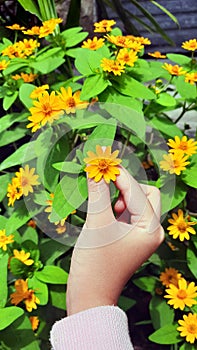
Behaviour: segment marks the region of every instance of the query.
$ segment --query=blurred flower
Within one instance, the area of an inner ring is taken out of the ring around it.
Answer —
[[[24,30],[23,33],[27,35],[40,35],[40,27],[38,26],[34,26],[30,29]]]
[[[39,97],[39,96],[43,94],[43,92],[47,90],[48,88],[49,90],[49,86],[50,85],[47,84],[37,87],[31,92],[30,97],[30,98],[35,99]]]
[[[60,88],[61,94],[59,91],[58,94],[61,101],[61,106],[64,111],[68,114],[73,113],[75,113],[77,109],[83,109],[87,108],[88,104],[88,101],[84,101],[80,100],[80,97],[81,91],[76,91],[73,95],[71,87],[69,87],[66,89],[63,87]]]
[[[1,60],[3,61],[0,61],[0,70],[3,70],[7,68],[10,62],[5,60]]]
[[[18,25],[20,24],[14,24],[10,26],[6,26],[6,28],[8,28],[12,30],[23,30],[26,28],[23,26]]]
[[[32,309],[37,309],[37,305],[35,305],[40,303],[40,300],[35,296],[34,291],[35,290],[28,289],[28,286],[27,281],[26,281],[22,279],[19,279],[15,281],[15,287],[16,291],[10,295],[11,301],[12,304],[17,305],[21,302],[24,301],[26,308],[27,311],[31,313]]]
[[[187,165],[191,163],[188,161],[187,161],[189,156],[184,154],[181,150],[177,150],[176,152],[168,154],[164,154],[163,157],[164,160],[160,161],[160,167],[165,171],[169,171],[170,174],[173,174],[180,175],[182,170],[185,170]]]
[[[37,100],[33,102],[34,106],[30,108],[31,116],[27,118],[31,123],[27,125],[27,129],[32,127],[32,132],[36,131],[38,129],[42,126],[44,126],[47,122],[52,123],[54,120],[59,119],[60,115],[64,114],[63,113],[63,110],[61,106],[61,101],[59,96],[56,96],[54,90],[50,95],[46,90],[43,94],[38,97],[38,102]]]
[[[3,230],[0,230],[0,249],[1,247],[3,251],[6,251],[7,249],[7,245],[13,243],[14,241],[14,235],[12,235],[6,236],[6,232],[4,228]]]
[[[23,39],[25,40],[16,42],[12,45],[7,46],[6,48],[2,50],[2,54],[3,56],[7,56],[10,58],[25,58],[31,55],[36,49],[36,48],[40,46],[40,42],[39,44],[36,40],[30,39],[31,40]]]
[[[29,319],[31,323],[32,329],[33,331],[37,330],[38,326],[39,326],[39,322],[40,322],[38,317],[36,316],[30,316]]]
[[[183,214],[183,212],[180,208],[178,211],[178,214],[172,213],[172,218],[168,219],[168,222],[172,225],[166,228],[169,230],[169,235],[172,235],[174,239],[180,238],[179,239],[180,241],[184,241],[184,239],[190,240],[190,235],[188,234],[196,234],[196,233],[195,229],[190,226],[197,224],[194,222],[187,221],[188,217],[189,216],[184,217]]]
[[[84,160],[87,165],[84,170],[88,173],[88,178],[93,178],[95,182],[99,182],[103,177],[107,184],[108,182],[109,184],[110,180],[114,181],[116,180],[116,176],[120,174],[120,172],[117,166],[121,163],[121,159],[117,158],[119,151],[117,150],[112,153],[111,152],[111,146],[107,146],[105,150],[103,150],[101,146],[97,145],[96,148],[96,154],[91,151],[87,152],[88,156],[89,157],[84,159]]]
[[[118,61],[123,64],[127,64],[129,66],[133,67],[135,62],[137,61],[138,57],[135,51],[130,50],[130,51],[126,48],[122,48],[124,49],[120,49],[117,56],[117,61]]]
[[[29,252],[25,252],[24,250],[19,251],[15,249],[13,251],[14,255],[13,258],[15,258],[19,260],[25,264],[25,265],[29,266],[33,264],[34,262],[34,260],[33,259],[29,259],[30,255],[30,253]]]
[[[11,183],[8,184],[7,192],[8,202],[8,206],[13,206],[16,200],[21,199],[19,198],[23,195],[21,187],[21,184],[18,178],[14,177],[11,182]]]
[[[165,64],[161,67],[167,70],[171,75],[180,76],[185,74],[187,72],[183,70],[183,67],[181,67],[178,65],[172,65],[167,63],[163,63]]]
[[[178,287],[178,282],[180,278],[182,278],[181,274],[174,268],[170,268],[165,268],[165,271],[161,273],[159,278],[161,282],[164,286],[169,287],[171,283],[172,284]]]
[[[171,299],[167,301],[168,304],[173,306],[174,310],[178,308],[182,310],[186,307],[185,306],[191,307],[193,305],[197,304],[197,302],[195,299],[197,296],[197,287],[194,282],[187,284],[187,281],[183,278],[178,281],[178,287],[174,286],[176,285],[170,284],[170,285],[169,289],[165,289],[168,294],[163,297],[166,298]]]
[[[190,51],[194,51],[197,50],[197,39],[191,39],[188,41],[183,42],[181,47],[185,49]]]
[[[95,37],[92,39],[87,39],[87,41],[83,41],[83,45],[80,47],[85,48],[87,48],[91,50],[96,50],[100,48],[104,45],[104,40],[103,38],[97,39],[99,38]]]
[[[101,61],[101,66],[103,70],[104,71],[108,72],[112,72],[115,75],[119,75],[119,76],[124,72],[125,68],[124,64],[118,61],[110,59],[104,58]]]
[[[190,72],[192,73],[187,73],[185,76],[185,82],[187,82],[191,84],[192,85],[194,85],[194,83],[197,83],[197,72]]]
[[[19,179],[23,195],[26,196],[30,193],[29,192],[33,193],[33,187],[31,186],[35,186],[40,184],[37,180],[39,176],[35,174],[34,175],[35,169],[36,168],[32,168],[30,169],[28,164],[23,168],[19,168],[19,172],[16,172],[16,178],[18,178]]]
[[[197,153],[197,141],[193,141],[195,140],[192,138],[188,140],[187,141],[187,136],[184,135],[180,140],[180,138],[179,136],[175,136],[175,139],[168,139],[167,145],[172,148],[168,151],[172,153],[173,153],[177,150],[179,150],[181,151],[189,156],[190,156],[193,154]]]
[[[27,224],[27,226],[31,227],[35,229],[36,227],[36,223],[32,218]]]
[[[62,22],[63,20],[61,18],[57,18],[57,19],[52,18],[52,19],[47,20],[43,22],[42,21],[42,26],[40,28],[40,33],[39,38],[45,37],[49,35],[50,34],[52,34],[55,29],[56,25]]]
[[[29,73],[30,74],[24,73],[22,72],[21,74],[17,74],[12,76],[12,79],[17,80],[22,79],[23,81],[27,83],[29,82],[33,82],[38,76],[37,74]]]
[[[183,315],[183,320],[178,320],[178,322],[180,325],[177,329],[180,333],[181,331],[180,336],[182,337],[186,337],[186,342],[192,343],[192,345],[197,338],[197,315],[195,312],[194,314],[190,313],[187,315]]]
[[[156,51],[152,53],[148,53],[148,55],[158,59],[159,58],[166,58],[166,55],[165,54],[161,54],[161,52],[157,51]]]
[[[106,19],[103,20],[99,22],[94,23],[95,28],[94,31],[95,32],[104,33],[102,32],[106,33],[104,32],[109,32],[113,29],[111,27],[115,25],[117,23],[113,20],[104,20]]]

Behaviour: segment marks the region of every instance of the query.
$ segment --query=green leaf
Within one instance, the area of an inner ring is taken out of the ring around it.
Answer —
[[[88,100],[92,97],[94,97],[98,95],[103,91],[105,90],[108,85],[108,81],[104,79],[102,75],[100,74],[96,74],[96,75],[88,77],[86,79],[84,83],[81,91],[80,98],[83,100]]]
[[[13,130],[4,131],[1,135],[0,133],[0,147],[7,145],[16,141],[24,137],[27,133],[27,129],[22,128],[18,127],[17,127]]]
[[[124,311],[126,312],[128,310],[136,304],[136,300],[129,298],[125,296],[121,295],[119,298],[118,302],[118,306]]]
[[[52,72],[60,66],[65,62],[65,59],[62,57],[56,57],[55,53],[54,56],[46,57],[41,60],[34,62],[33,61],[30,65],[30,67],[35,69],[42,73],[43,74],[47,74]]]
[[[154,329],[158,329],[166,325],[167,324],[172,324],[174,319],[174,310],[168,305],[164,299],[156,295],[154,295],[151,300],[149,304],[149,309],[152,322]]]
[[[165,92],[164,93],[160,93],[159,96],[156,101],[157,103],[163,106],[171,107],[174,106],[175,108],[176,104],[176,99],[172,96],[169,94]]]
[[[9,127],[15,123],[23,122],[27,120],[27,118],[28,114],[26,113],[10,113],[12,114],[8,114],[0,118],[0,133],[5,130],[9,128]]]
[[[38,7],[35,1],[33,0],[17,0],[25,10],[30,12],[31,13],[35,15],[41,20],[42,20],[40,12]]]
[[[170,17],[172,21],[173,20],[179,27],[179,23],[176,17],[169,11],[163,6],[157,2],[152,0],[151,0],[151,4],[152,3],[160,9]]]
[[[187,186],[183,183],[178,181],[176,184],[173,180],[170,180],[166,182],[164,186],[160,188],[161,194],[161,208],[162,214],[166,213],[170,210],[174,208],[180,204],[184,199],[187,193]]]
[[[18,96],[18,91],[16,91],[11,95],[6,95],[3,99],[3,108],[4,110],[8,110],[12,105],[14,103]]]
[[[196,154],[192,156],[192,160],[187,169],[182,172],[181,179],[188,185],[192,187],[197,188],[197,175],[196,177],[197,171],[197,156]]]
[[[69,247],[54,240],[48,239],[47,241],[46,237],[41,243],[40,246],[40,250],[41,258],[42,262],[46,265],[52,265],[57,258],[58,258],[65,253],[70,249],[70,245]]]
[[[85,200],[87,197],[87,182],[86,177],[81,175],[77,176],[65,175],[57,186],[54,194],[54,198],[52,208],[52,212],[50,216],[52,222],[57,221],[63,218],[68,216],[73,210],[78,208]]]
[[[1,163],[0,167],[0,171],[22,163],[24,161],[28,161],[33,159],[36,158],[35,150],[34,149],[35,141],[30,142],[32,143],[28,143],[23,145],[19,148],[12,154]]]
[[[196,279],[197,277],[197,266],[196,251],[195,253],[192,249],[188,248],[187,249],[187,264],[190,270],[195,277]]]
[[[31,289],[35,290],[36,295],[40,301],[40,304],[38,305],[46,305],[48,302],[48,287],[46,283],[44,283],[36,277],[36,275],[32,276],[34,277],[28,279],[28,287]]]
[[[25,231],[22,236],[22,243],[28,240],[29,242],[29,240],[36,244],[37,246],[38,244],[38,236],[37,232],[34,228],[30,227],[27,227],[25,230]]]
[[[133,279],[133,283],[141,289],[147,292],[151,292],[150,293],[154,291],[155,290],[156,282],[156,278],[151,276],[145,277],[147,276]]]
[[[8,292],[7,279],[8,261],[9,256],[6,252],[5,254],[0,255],[0,274],[1,278],[0,289],[0,308],[2,308],[6,305]],[[1,326],[1,316],[0,319],[0,329],[2,329]]]
[[[175,85],[178,92],[181,96],[183,98],[188,101],[189,100],[196,100],[197,93],[196,92],[196,86],[185,82],[185,78],[182,76],[178,76],[175,82]]]
[[[177,330],[178,324],[168,324],[157,330],[149,336],[149,340],[158,344],[176,344],[182,341],[182,338],[180,338],[179,333]]]
[[[20,59],[15,58],[14,60],[11,60],[9,65],[4,71],[4,75],[7,75],[12,73],[18,70],[27,66],[28,66],[28,62],[27,59],[22,59],[18,58]]]
[[[51,285],[50,288],[50,292],[51,304],[55,307],[64,310],[66,310],[66,294],[65,285]]]
[[[11,324],[24,313],[23,309],[20,308],[16,306],[11,306],[2,309],[1,307],[0,312],[0,330],[2,330],[9,326]]]
[[[82,168],[82,166],[81,165],[74,162],[65,161],[63,162],[55,163],[54,162],[53,167],[56,169],[62,172],[65,172],[73,174],[77,174],[81,172]]]
[[[40,271],[36,271],[35,273],[35,277],[39,280],[46,283],[57,284],[66,284],[68,277],[68,273],[61,268],[57,266],[51,266],[47,265]]]
[[[179,350],[196,350],[196,346],[192,344],[188,343],[185,342],[180,348]]]
[[[33,106],[33,101],[30,97],[31,92],[36,88],[36,86],[32,84],[25,83],[21,85],[19,91],[19,97],[21,101],[27,109],[28,109]]]
[[[10,183],[11,178],[10,174],[7,174],[0,176],[0,184],[1,182],[0,191],[0,201],[2,201],[6,195],[7,193],[7,189],[9,181]]]
[[[166,54],[167,58],[171,60],[171,61],[176,63],[182,66],[182,65],[189,64],[191,61],[191,57],[185,56],[187,55],[177,54],[167,54],[167,56]]]
[[[155,128],[155,129],[160,131],[160,132],[168,137],[173,138],[176,136],[178,136],[181,138],[183,135],[182,131],[181,131],[175,123],[171,120],[165,117],[159,116],[154,116],[151,120],[147,121],[147,124]]]
[[[155,99],[156,97],[154,93],[148,88],[144,85],[135,79],[131,77],[123,74],[119,80],[114,78],[112,78],[118,82],[115,85],[114,83],[114,88],[121,93],[128,96],[136,97],[142,99]]]
[[[6,227],[6,233],[9,234],[10,234],[14,232],[19,228],[25,224],[26,222],[30,220],[31,216],[27,210],[27,209],[24,203],[20,203],[18,206],[18,208],[14,210],[11,217],[7,220]]]
[[[86,38],[88,36],[88,32],[83,32],[79,33],[79,31],[83,28],[81,27],[77,27],[75,28],[71,28],[66,30],[61,33],[61,37],[62,35],[65,41],[65,44],[66,48],[72,47],[76,45]]]

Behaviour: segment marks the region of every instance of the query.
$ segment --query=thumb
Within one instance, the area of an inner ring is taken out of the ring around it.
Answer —
[[[91,228],[95,228],[100,227],[111,224],[115,219],[111,205],[110,192],[109,184],[106,183],[103,179],[96,183],[93,179],[87,178],[88,188],[88,203],[86,223],[86,227]]]

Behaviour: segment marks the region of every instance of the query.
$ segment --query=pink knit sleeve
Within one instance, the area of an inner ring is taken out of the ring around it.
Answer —
[[[51,342],[53,350],[134,350],[129,336],[127,316],[118,306],[101,306],[86,310],[62,319],[54,324],[51,331]]]

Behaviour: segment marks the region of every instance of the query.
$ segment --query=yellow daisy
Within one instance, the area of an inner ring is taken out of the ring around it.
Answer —
[[[143,47],[144,46],[140,43],[136,41],[131,40],[131,38],[127,36],[116,36],[107,34],[106,36],[105,36],[108,41],[117,46],[120,47],[133,49],[135,51],[141,51],[141,50]],[[138,50],[137,48],[138,46]]]
[[[178,287],[178,282],[180,278],[182,278],[181,274],[175,268],[169,267],[171,268],[165,268],[165,271],[161,273],[159,278],[161,282],[164,286],[169,287],[171,283],[172,284]]]
[[[104,39],[103,38],[99,38],[99,39],[96,37],[92,38],[94,39],[87,39],[87,41],[83,41],[82,49],[83,48],[87,48],[91,50],[96,50],[102,47],[103,47],[104,43]]]
[[[22,31],[24,34],[29,35],[40,35],[40,27],[38,26],[34,26],[30,29]]]
[[[185,306],[191,307],[193,305],[197,304],[197,302],[195,299],[197,296],[197,287],[194,282],[191,282],[187,284],[187,281],[183,278],[178,281],[178,287],[172,284],[170,284],[169,288],[165,290],[168,294],[163,297],[169,299],[167,302],[168,304],[173,306],[174,309],[178,309],[178,308],[182,310],[186,307]]]
[[[197,72],[190,72],[192,73],[187,73],[185,76],[185,82],[187,82],[191,84],[191,85],[195,85],[193,84],[197,83]]]
[[[20,24],[14,24],[10,26],[6,26],[6,28],[8,28],[12,30],[23,30],[26,28],[23,26],[18,25]]]
[[[197,39],[191,39],[188,41],[183,42],[181,47],[185,49],[190,51],[194,51],[197,50]]]
[[[31,323],[31,326],[33,331],[37,330],[38,326],[39,326],[39,322],[40,322],[38,317],[36,316],[30,316],[29,319]]]
[[[182,150],[178,150],[173,153],[168,154],[164,154],[163,157],[164,160],[160,161],[160,166],[164,171],[168,171],[171,175],[172,174],[180,175],[182,170],[185,170],[187,165],[191,163],[188,160],[189,155],[184,155],[183,151]]]
[[[142,37],[135,36],[131,35],[128,35],[126,36],[134,41],[138,41],[137,42],[143,45],[150,45],[151,43],[150,39]]]
[[[63,20],[60,18],[56,18],[58,19],[51,19],[47,20],[42,23],[43,24],[40,28],[40,33],[39,38],[45,37],[49,35],[50,34],[52,34],[55,29],[57,24],[61,23]]]
[[[24,279],[19,279],[15,281],[15,287],[16,291],[10,295],[11,301],[12,304],[17,305],[21,302],[24,301],[26,308],[27,311],[31,313],[32,309],[37,309],[37,304],[41,303],[40,302],[40,300],[38,299],[34,293],[34,290],[28,289],[28,286],[27,281],[23,280]]]
[[[1,60],[3,61],[0,61],[0,71],[6,69],[8,66],[10,62],[5,60]]]
[[[32,82],[39,76],[37,74],[29,73],[30,74],[24,73],[22,72],[21,74],[17,74],[12,76],[12,79],[17,80],[21,79],[25,82],[27,83]]]
[[[183,315],[183,320],[178,320],[178,323],[181,325],[176,329],[180,332],[180,336],[182,337],[186,337],[186,342],[192,343],[193,344],[197,338],[197,315],[196,313],[194,314],[190,313],[187,315]]]
[[[190,235],[188,234],[196,234],[195,228],[190,227],[196,224],[197,223],[188,221],[188,216],[184,217],[183,212],[180,208],[178,211],[178,214],[174,213],[172,213],[172,218],[168,219],[168,222],[172,225],[166,228],[169,232],[169,235],[172,235],[174,239],[180,238],[179,239],[180,241],[184,241],[184,239],[188,240],[190,239]]]
[[[118,61],[124,65],[124,64],[128,64],[126,65],[133,67],[135,62],[137,61],[138,57],[135,51],[130,50],[130,51],[126,48],[122,48],[124,49],[120,49],[117,56],[117,61]]]
[[[29,252],[25,252],[24,250],[19,251],[16,249],[14,249],[13,252],[14,253],[13,258],[15,258],[19,260],[25,264],[25,265],[29,266],[33,264],[34,262],[34,260],[33,259],[29,259],[30,255],[30,253]]]
[[[156,51],[152,53],[148,53],[148,55],[158,59],[161,58],[166,58],[166,55],[165,54],[161,54],[161,52],[157,51]]]
[[[23,195],[21,187],[21,184],[18,178],[14,177],[11,182],[11,183],[8,184],[7,192],[8,202],[8,206],[13,206],[16,200],[21,199],[19,198]]]
[[[105,19],[99,22],[95,22],[94,24],[94,28],[95,26],[94,32],[104,33],[109,32],[112,30],[112,26],[113,26],[117,23],[113,20],[107,20]]]
[[[58,94],[61,101],[61,106],[64,111],[68,114],[73,113],[75,113],[77,109],[82,109],[87,108],[88,104],[88,101],[84,101],[80,100],[80,97],[81,91],[76,91],[73,95],[71,87],[69,87],[66,89],[63,87],[60,88],[61,94],[59,91]]]
[[[104,71],[108,72],[112,72],[114,75],[118,75],[120,76],[125,70],[125,65],[117,60],[107,59],[108,58],[103,58],[101,61],[101,66],[103,70]]]
[[[11,235],[7,236],[6,233],[5,229],[1,230],[0,231],[0,249],[1,247],[3,251],[6,251],[7,249],[7,245],[13,243],[14,241],[14,235]]]
[[[112,153],[111,152],[111,146],[107,146],[105,150],[103,150],[101,146],[97,145],[96,148],[96,155],[94,152],[90,151],[87,152],[88,156],[89,157],[84,159],[84,160],[87,165],[84,170],[88,173],[88,178],[93,178],[95,182],[99,182],[103,177],[107,184],[108,182],[109,184],[110,180],[115,181],[118,174],[119,175],[120,174],[120,170],[119,170],[118,166],[121,162],[121,159],[117,158],[119,151],[117,150]]]
[[[33,193],[33,187],[31,186],[35,186],[40,184],[37,180],[39,176],[35,174],[34,175],[35,169],[36,168],[31,168],[30,170],[28,163],[23,169],[22,166],[19,170],[19,172],[16,172],[16,176],[19,180],[20,182],[23,195],[26,196],[30,193],[29,192]]]
[[[181,67],[178,65],[172,65],[167,63],[163,63],[165,64],[161,67],[167,70],[171,75],[180,76],[185,74],[187,72],[183,70],[183,67]]]
[[[30,98],[35,99],[37,99],[41,94],[42,96],[43,92],[47,90],[48,88],[49,90],[49,86],[50,85],[47,84],[37,87],[31,92],[30,97]]]
[[[180,137],[179,136],[175,136],[175,139],[169,139],[167,143],[169,147],[171,147],[172,148],[168,151],[172,153],[173,153],[177,150],[179,150],[183,152],[185,154],[189,156],[193,155],[193,154],[197,153],[197,141],[196,141],[192,138],[188,140],[187,141],[187,136],[183,136],[180,140]]]

